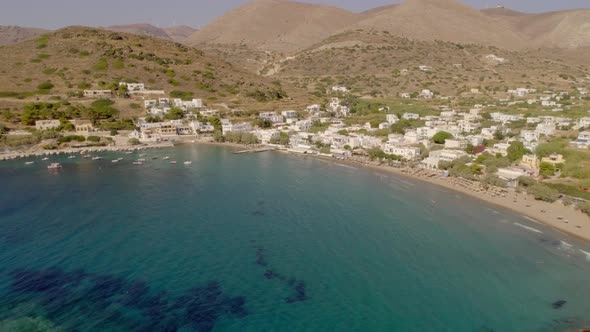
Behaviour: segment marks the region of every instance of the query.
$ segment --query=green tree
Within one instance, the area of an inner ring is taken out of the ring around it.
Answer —
[[[555,174],[556,170],[555,166],[553,164],[545,162],[542,162],[539,167],[540,171],[540,175],[544,178],[547,178],[552,176]]]
[[[91,107],[85,110],[86,114],[92,121],[95,125],[99,120],[108,119],[112,118],[120,112],[118,110],[112,107],[114,101],[107,99],[99,99],[101,100],[94,101],[91,105]]]
[[[391,125],[390,130],[391,133],[401,134],[405,134],[405,130],[412,127],[412,125],[410,121],[406,119],[402,119],[397,122],[396,123]]]
[[[270,141],[271,144],[276,144],[283,145],[285,146],[289,144],[289,136],[287,133],[281,132],[279,137],[273,137]]]
[[[527,188],[537,184],[537,182],[534,178],[525,176],[522,176],[518,178],[519,185],[525,188]]]
[[[505,137],[505,136],[501,130],[496,130],[498,131],[494,132],[494,136],[493,134],[495,140],[499,141],[504,139]]]
[[[57,129],[60,131],[75,131],[75,127],[73,123],[64,118],[63,118],[61,119],[60,120],[60,127]]]
[[[445,131],[441,131],[439,132],[433,136],[433,141],[438,144],[443,144],[445,143],[447,139],[452,139],[453,137],[453,135]]]
[[[259,118],[255,121],[255,125],[261,128],[270,128],[272,127],[272,123],[270,120],[266,119]]]
[[[547,186],[542,184],[537,183],[527,188],[527,192],[532,195],[533,195],[536,200],[544,201],[549,202],[555,202],[559,197],[559,193],[558,191]]]
[[[220,135],[222,135],[222,123],[220,118],[216,116],[210,116],[207,120],[214,128],[214,132],[219,132]]]
[[[483,183],[487,185],[499,187],[504,188],[508,187],[507,186],[507,182],[501,179],[497,176],[492,174],[488,174],[483,180]]]
[[[128,141],[129,144],[132,145],[139,145],[140,143],[139,139],[135,138],[130,138]]]
[[[507,156],[510,161],[514,162],[522,159],[522,157],[530,151],[525,148],[523,143],[518,141],[516,141],[511,143],[507,150],[508,155]]]
[[[178,120],[183,118],[184,116],[184,112],[182,109],[175,107],[174,107],[170,109],[170,111],[166,114],[165,114],[164,118],[168,120]]]

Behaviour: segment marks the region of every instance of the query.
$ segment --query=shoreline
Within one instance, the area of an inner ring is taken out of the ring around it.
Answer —
[[[417,168],[398,168],[382,165],[371,164],[349,159],[343,160],[324,155],[295,153],[282,149],[273,150],[297,157],[308,157],[319,160],[367,169],[416,180],[441,187],[459,193],[495,206],[509,210],[533,222],[537,222],[574,237],[590,244],[590,217],[570,206],[565,206],[557,202],[551,203],[535,200],[533,196],[506,189],[493,187],[484,191],[480,188],[474,189],[474,183],[481,184],[459,178],[443,177],[439,171],[425,170]],[[0,154],[0,161],[42,156],[94,152],[133,151],[157,148],[169,148],[181,145],[197,144],[217,146],[239,149],[261,147],[266,145],[246,145],[228,142],[217,142],[207,139],[194,139],[134,146],[118,146],[71,148],[60,150],[55,150],[28,152],[16,152],[4,154]]]
[[[136,151],[148,149],[161,148],[169,148],[175,145],[171,142],[165,142],[167,143],[148,144],[144,145],[114,146],[102,146],[90,147],[70,148],[58,150],[51,150],[31,151],[29,152],[25,151],[5,153],[0,153],[0,161],[14,160],[35,157],[68,154],[100,152],[132,151]]]
[[[378,171],[438,186],[470,197],[513,212],[530,221],[542,224],[555,230],[566,234],[590,244],[590,217],[570,206],[565,206],[557,202],[551,203],[535,200],[533,196],[523,192],[519,193],[513,190],[502,189],[507,192],[501,195],[498,188],[488,191],[475,192],[457,183],[464,181],[459,178],[445,177],[438,175],[432,177],[415,175],[420,169],[412,168],[400,169],[388,166],[367,164],[351,160],[341,160],[330,157],[310,154],[304,154],[303,157],[310,157],[315,159]],[[300,155],[282,150],[276,150],[280,152],[296,156]]]

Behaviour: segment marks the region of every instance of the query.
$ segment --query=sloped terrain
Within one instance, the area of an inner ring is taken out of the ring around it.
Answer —
[[[155,38],[82,27],[70,27],[26,42],[0,47],[0,97],[9,97],[30,98],[34,95],[48,95],[75,96],[84,89],[112,89],[119,80],[145,82],[148,89],[156,89],[186,91],[195,96],[214,102],[227,102],[236,105],[248,105],[254,107],[261,103],[289,101],[287,96],[302,97],[297,91],[286,86],[280,86],[256,75],[235,68],[227,62],[204,55],[201,51],[176,43]]]

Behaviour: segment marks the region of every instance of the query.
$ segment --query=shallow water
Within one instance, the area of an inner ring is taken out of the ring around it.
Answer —
[[[17,330],[36,324],[69,331],[513,331],[570,331],[590,323],[590,247],[515,214],[440,187],[374,171],[275,153],[235,155],[227,148],[212,146],[186,146],[181,148],[148,151],[145,166],[131,165],[137,154],[103,154],[105,161],[53,157],[65,166],[60,172],[48,172],[43,161],[25,167],[24,160],[0,162],[0,329]],[[168,154],[177,166],[161,159]],[[114,165],[110,160],[121,157],[126,159]],[[181,163],[186,160],[194,161],[189,167]]]

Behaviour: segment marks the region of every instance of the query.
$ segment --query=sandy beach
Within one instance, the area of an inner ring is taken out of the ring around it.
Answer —
[[[452,177],[444,177],[438,172],[409,168],[397,168],[386,166],[380,166],[348,160],[340,160],[328,157],[307,154],[299,156],[310,157],[336,163],[359,167],[363,167],[395,175],[414,179],[443,187],[472,197],[503,208],[511,210],[534,222],[541,223],[560,231],[590,243],[590,217],[571,206],[565,206],[559,202],[551,203],[535,200],[534,197],[523,192],[519,193],[514,190],[493,187],[485,190],[479,187],[479,183]]]

